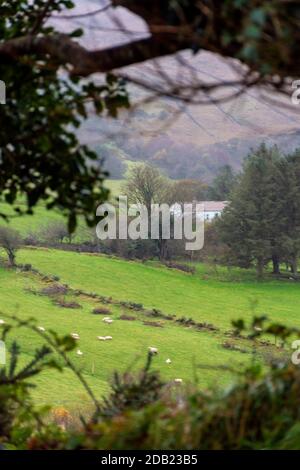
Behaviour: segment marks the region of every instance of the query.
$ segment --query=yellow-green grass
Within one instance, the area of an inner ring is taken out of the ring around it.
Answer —
[[[75,364],[82,368],[85,377],[99,398],[109,390],[108,382],[114,370],[125,370],[132,364],[135,368],[141,366],[145,359],[149,346],[157,347],[159,351],[154,366],[159,369],[165,379],[182,378],[186,383],[194,381],[197,374],[200,386],[225,384],[231,379],[229,373],[221,373],[211,369],[203,371],[195,369],[195,364],[203,364],[213,366],[234,363],[238,365],[249,360],[250,355],[222,349],[223,333],[200,332],[163,320],[163,328],[143,325],[143,321],[150,319],[139,312],[129,313],[137,318],[133,321],[120,320],[120,316],[125,309],[117,305],[109,306],[114,323],[109,326],[102,321],[103,316],[93,314],[92,309],[100,303],[86,296],[75,297],[83,308],[77,309],[66,309],[53,304],[52,299],[44,295],[35,295],[32,291],[39,291],[46,285],[37,274],[18,272],[0,268],[0,284],[1,312],[13,314],[23,319],[35,317],[38,326],[43,326],[47,330],[52,329],[61,334],[79,333],[78,347],[83,353],[82,357],[77,356],[76,350],[70,354]],[[36,380],[37,387],[34,391],[34,397],[38,403],[49,403],[55,406],[63,405],[71,409],[79,408],[83,410],[89,407],[89,401],[87,395],[71,372],[65,369],[63,373],[46,371]],[[15,333],[16,337],[22,348],[22,364],[32,358],[35,349],[43,340],[32,331],[23,328]],[[102,342],[96,339],[98,335],[102,336],[111,335],[114,340]],[[173,364],[167,365],[166,358],[171,358]],[[1,313],[0,318],[5,319],[5,314]],[[251,345],[247,344],[247,348],[251,351]]]
[[[253,280],[251,273],[245,274],[241,271],[235,271],[228,276],[224,269],[212,273],[203,266],[199,264],[195,275],[169,269],[156,263],[135,262],[99,255],[82,254],[42,248],[36,249],[26,248],[17,253],[17,263],[30,263],[42,273],[59,276],[61,283],[66,283],[72,288],[109,297],[116,301],[129,301],[143,304],[147,308],[158,308],[164,312],[193,318],[198,321],[211,323],[220,328],[220,332],[197,331],[163,319],[163,328],[143,325],[143,321],[157,319],[145,317],[142,312],[131,312],[118,305],[109,305],[114,321],[111,325],[104,324],[102,315],[94,315],[91,310],[100,303],[91,297],[82,295],[74,298],[81,306],[80,310],[58,307],[48,296],[34,295],[32,291],[40,291],[47,283],[37,274],[0,268],[0,310],[4,313],[15,314],[22,318],[35,317],[38,325],[55,330],[60,334],[79,333],[78,347],[83,353],[82,357],[77,356],[76,351],[70,354],[75,363],[82,368],[85,377],[99,398],[109,390],[108,382],[114,370],[124,370],[132,364],[136,367],[143,365],[149,345],[160,349],[154,364],[166,379],[182,378],[186,383],[195,380],[195,374],[201,387],[223,385],[232,380],[230,373],[211,369],[198,369],[196,365],[201,364],[209,366],[229,365],[238,367],[251,359],[251,342],[245,341],[240,344],[249,354],[222,348],[224,341],[234,341],[225,334],[230,328],[232,319],[241,317],[250,319],[253,314],[267,314],[271,319],[299,327],[300,290],[296,283],[273,281],[258,283]],[[36,380],[37,387],[33,393],[37,403],[46,403],[84,410],[89,407],[89,400],[84,390],[68,369],[62,373],[46,371]],[[22,348],[22,363],[32,358],[34,350],[42,341],[34,332],[23,329],[16,334]],[[126,321],[119,318],[123,312],[137,317],[135,321]],[[103,342],[96,340],[98,336],[112,335],[114,340]],[[173,361],[169,366],[165,362],[168,357]],[[275,353],[274,348],[267,348],[266,352]],[[258,300],[255,312],[251,307]],[[233,281],[233,274],[240,281]]]
[[[0,213],[10,217],[8,224],[4,219],[0,217],[0,225],[5,225],[16,230],[24,237],[34,233],[37,237],[41,237],[42,235],[52,223],[64,221],[63,222],[67,223],[66,219],[58,209],[47,210],[45,204],[41,201],[34,209],[34,213],[31,215],[27,214],[20,216],[15,212],[12,206],[4,202],[0,202]],[[80,242],[91,239],[90,231],[82,218],[78,219],[78,226],[75,234],[72,241],[80,243]],[[120,195],[121,187],[124,180],[106,180],[104,184],[105,187],[110,190],[110,199],[114,202],[116,197]],[[22,210],[26,211],[26,206],[22,197],[18,201],[18,205]]]
[[[41,203],[36,207],[34,211],[34,215],[25,215],[19,216],[16,214],[11,206],[5,203],[0,203],[0,213],[13,217],[9,219],[9,224],[3,219],[0,218],[0,225],[6,225],[13,228],[18,231],[19,231],[22,236],[25,236],[31,233],[39,233],[46,229],[48,225],[54,222],[60,221],[64,219],[62,215],[59,211],[52,210],[48,211],[45,206]],[[20,208],[26,210],[24,203],[20,202],[19,204]]]
[[[111,192],[111,197],[114,198],[118,197],[118,196],[122,195],[122,185],[124,184],[124,180],[106,180],[104,186],[110,190]]]
[[[210,322],[221,328],[230,328],[231,320],[242,317],[248,319],[254,314],[266,314],[271,320],[285,322],[286,324],[300,326],[300,287],[296,282],[288,281],[273,281],[257,282],[251,273],[239,274],[239,281],[232,281],[223,276],[208,275],[200,264],[195,275],[188,274],[159,265],[124,260],[107,256],[78,253],[46,249],[24,249],[19,252],[18,261],[24,263],[30,263],[45,273],[59,276],[62,282],[66,282],[73,287],[95,292],[102,295],[111,296],[115,299],[131,301],[142,303],[147,308],[158,308],[167,313],[173,313],[180,316],[192,317],[196,320]],[[255,311],[251,307],[257,302]]]

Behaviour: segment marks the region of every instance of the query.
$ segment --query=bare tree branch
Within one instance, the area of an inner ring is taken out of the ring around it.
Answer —
[[[170,43],[162,40],[159,36],[151,37],[123,45],[101,50],[89,51],[71,39],[68,35],[57,34],[52,36],[35,36],[31,35],[10,40],[4,43],[0,44],[0,56],[10,56],[17,59],[25,55],[35,54],[45,59],[49,57],[59,65],[66,65],[68,64],[72,66],[72,74],[76,75],[85,76],[98,72],[102,73],[134,64],[158,57],[176,53],[181,48],[179,44],[175,42]]]
[[[88,12],[80,14],[66,15],[51,15],[51,18],[58,19],[80,19],[97,15],[106,11],[113,6],[112,5],[111,3],[108,4],[98,9]]]

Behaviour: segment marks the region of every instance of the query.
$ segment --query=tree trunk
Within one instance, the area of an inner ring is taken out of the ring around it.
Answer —
[[[13,251],[9,250],[8,253],[9,262],[10,266],[14,267],[15,265],[15,255]]]
[[[296,254],[295,256],[293,256],[291,263],[291,272],[295,275],[299,274],[298,273],[298,262]]]
[[[163,239],[160,239],[159,242],[159,257],[160,261],[166,260],[168,251],[167,248],[167,240]]]
[[[272,257],[273,269],[273,274],[280,274],[280,263],[279,258],[275,253]]]

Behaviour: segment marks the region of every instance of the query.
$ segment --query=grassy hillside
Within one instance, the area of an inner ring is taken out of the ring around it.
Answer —
[[[18,258],[20,262],[31,263],[43,272],[58,275],[62,281],[71,285],[75,288],[80,288],[122,300],[128,300],[142,303],[147,307],[156,307],[167,313],[173,313],[186,316],[191,316],[199,321],[209,321],[219,327],[229,328],[231,319],[242,316],[246,318],[252,316],[253,312],[251,306],[254,301],[258,302],[257,313],[268,314],[273,320],[286,321],[292,324],[300,324],[299,312],[300,296],[300,290],[298,285],[289,282],[271,281],[260,283],[253,280],[251,272],[233,271],[230,278],[225,269],[221,269],[218,275],[207,273],[202,265],[198,265],[197,272],[194,276],[154,264],[130,261],[98,255],[83,254],[45,249],[37,250],[22,250]],[[231,279],[238,279],[232,283]]]
[[[105,183],[105,187],[107,187],[111,192],[111,197],[113,198],[118,196],[122,194],[121,189],[122,185],[124,182],[124,180],[106,180]]]
[[[26,215],[18,216],[10,205],[0,201],[0,213],[9,216],[13,216],[10,220],[8,226],[18,230],[23,237],[27,236],[34,233],[39,235],[46,230],[49,225],[58,221],[66,221],[61,212],[55,209],[47,210],[44,204],[41,201],[34,209],[34,215]],[[121,194],[121,187],[123,183],[123,180],[105,180],[105,187],[111,191],[110,198],[113,200]],[[79,220],[78,227],[74,239],[75,242],[80,242],[89,238],[89,232],[84,221]],[[26,210],[25,203],[21,200],[17,203],[22,209]],[[0,216],[0,225],[6,225],[7,223]]]
[[[109,388],[107,382],[114,369],[123,370],[131,365],[137,366],[143,363],[149,346],[159,347],[159,355],[156,360],[156,365],[167,379],[182,378],[186,381],[192,381],[194,377],[194,361],[212,365],[232,361],[232,353],[235,361],[246,360],[245,354],[223,350],[220,345],[222,339],[217,333],[197,332],[167,321],[159,322],[164,327],[147,326],[142,323],[150,319],[139,313],[133,313],[120,306],[109,306],[114,323],[110,325],[102,323],[103,316],[91,313],[94,307],[99,307],[100,303],[84,296],[76,297],[76,301],[82,306],[77,309],[69,309],[54,305],[50,296],[36,295],[32,291],[39,292],[47,285],[33,274],[9,272],[2,268],[0,274],[1,310],[22,318],[36,317],[39,326],[56,331],[60,334],[70,334],[74,331],[80,335],[78,346],[83,353],[83,357],[78,357],[75,352],[71,354],[74,362],[82,368],[89,382],[99,396]],[[39,402],[50,402],[57,405],[63,404],[70,407],[83,401],[87,404],[85,394],[76,380],[69,372],[61,374],[45,372],[37,382],[38,387],[34,395]],[[18,339],[22,346],[23,360],[32,357],[35,348],[41,341],[34,333],[22,330]],[[213,371],[206,371],[200,378],[201,385],[206,385],[217,378]],[[137,320],[127,321],[118,318],[125,313],[135,316]],[[102,342],[96,339],[98,335],[104,336],[111,335],[114,340]],[[171,358],[172,364],[168,366],[165,362],[167,358]],[[62,253],[58,251],[56,261]],[[226,382],[226,374],[221,382]],[[67,296],[68,300],[72,300],[72,296]]]
[[[273,319],[300,326],[298,309],[300,297],[299,287],[293,284],[274,282],[257,283],[237,271],[233,273],[237,280],[229,280],[227,272],[210,273],[202,266],[198,266],[196,275],[187,274],[150,263],[129,262],[108,257],[44,249],[24,249],[18,253],[18,262],[30,263],[42,273],[60,276],[59,284],[68,284],[71,290],[61,298],[79,303],[81,308],[70,309],[55,304],[56,298],[41,294],[42,289],[58,283],[44,279],[38,274],[15,271],[0,268],[0,295],[2,312],[12,313],[24,318],[35,317],[39,325],[62,334],[79,333],[78,347],[84,353],[80,358],[74,351],[71,358],[83,371],[88,381],[99,397],[108,389],[108,380],[114,369],[123,370],[129,366],[136,367],[142,364],[149,346],[157,347],[160,351],[154,363],[166,379],[182,378],[185,382],[194,381],[196,376],[200,386],[227,384],[232,378],[228,372],[222,372],[211,369],[199,369],[194,365],[202,364],[214,367],[220,365],[239,365],[251,360],[252,345],[250,341],[233,340],[227,336],[231,319],[241,317],[251,318],[253,311],[250,304],[257,298],[258,304],[256,313],[267,313]],[[67,406],[72,409],[79,406],[85,409],[88,405],[87,397],[77,381],[68,370],[63,373],[45,372],[38,380],[34,396],[38,402]],[[195,320],[214,324],[220,331],[198,331],[172,321],[148,318],[143,311],[134,312],[121,305],[119,301],[129,301],[141,303],[149,309],[155,307],[166,313],[175,313],[178,318],[182,316],[191,317]],[[41,340],[26,330],[19,332],[18,340],[21,344],[24,360],[32,357],[34,349]],[[112,298],[113,304],[106,305],[111,311],[112,325],[103,324],[103,316],[92,314],[93,308],[103,306],[100,301],[87,294],[91,292]],[[273,345],[260,348],[260,355],[277,354],[277,349]],[[242,348],[244,352],[224,349],[223,344],[227,340]],[[97,336],[111,335],[113,340],[104,342],[97,340]],[[124,314],[136,317],[131,321],[119,319]],[[149,319],[161,325],[144,325]],[[169,366],[165,362],[168,357],[173,361]],[[79,289],[85,292],[78,295],[74,290]]]

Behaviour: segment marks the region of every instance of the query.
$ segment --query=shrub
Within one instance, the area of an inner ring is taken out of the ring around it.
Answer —
[[[173,388],[161,380],[159,374],[151,369],[152,354],[148,354],[146,365],[139,373],[114,373],[109,396],[99,403],[81,375],[70,362],[66,353],[75,348],[75,342],[69,337],[62,338],[51,332],[44,337],[52,347],[44,346],[36,352],[34,360],[20,368],[18,362],[20,350],[14,342],[11,348],[9,365],[0,369],[0,444],[2,448],[37,449],[74,449],[137,450],[141,449],[186,450],[197,449],[201,450],[276,449],[300,449],[300,369],[289,362],[273,364],[268,369],[255,363],[239,373],[235,383],[223,391],[214,389],[202,391],[195,386]],[[54,426],[42,420],[40,415],[33,407],[30,397],[31,384],[30,379],[38,374],[46,367],[62,367],[53,357],[53,350],[60,355],[76,374],[94,403],[95,411],[91,419],[80,428],[78,426],[63,433],[59,427],[66,428],[70,419],[69,413],[64,409],[53,412],[54,419],[59,426]],[[271,323],[263,332],[275,333],[281,338],[300,332]],[[259,317],[251,325],[257,328],[258,322],[263,323]],[[235,321],[235,327],[242,330],[243,324]],[[20,321],[19,326],[25,327],[24,321]]]
[[[108,315],[112,314],[111,313],[111,310],[109,308],[105,307],[96,307],[98,308],[94,308],[92,311],[93,314]]]
[[[161,318],[167,320],[173,320],[175,319],[175,315],[168,314],[164,314],[164,313],[157,309],[153,308],[153,309],[146,312],[146,315],[149,316],[156,318]]]
[[[53,302],[60,307],[65,308],[74,309],[78,309],[83,307],[78,303],[74,301],[68,301],[64,299],[57,299]]]
[[[226,341],[222,343],[222,347],[229,350],[236,351],[243,353],[247,353],[248,351],[246,349],[242,348],[239,346],[234,344],[227,341]]]
[[[67,294],[68,290],[68,288],[62,285],[55,284],[44,288],[39,292],[43,295],[48,295],[46,296],[54,297],[59,295],[63,295]]]
[[[17,266],[21,269],[21,270],[25,272],[29,272],[32,271],[32,265],[30,264],[26,264]]]
[[[143,323],[144,325],[149,326],[163,328],[163,324],[159,323],[160,322],[150,321],[143,321]]]
[[[165,262],[166,267],[170,268],[171,269],[176,269],[187,273],[194,274],[195,274],[196,270],[197,269],[193,266],[187,264],[183,264],[174,262]]]
[[[141,410],[146,406],[157,401],[162,395],[165,383],[161,381],[159,374],[156,372],[151,370],[151,365],[153,357],[149,352],[145,368],[139,373],[135,375],[127,372],[123,374],[115,373],[111,385],[112,392],[104,401],[101,411],[101,417],[112,418],[130,410]]]
[[[120,315],[119,319],[123,320],[132,321],[136,320],[136,317],[125,314],[121,314],[123,315]]]
[[[198,330],[218,331],[220,329],[212,324],[204,322],[196,322],[195,327]]]

